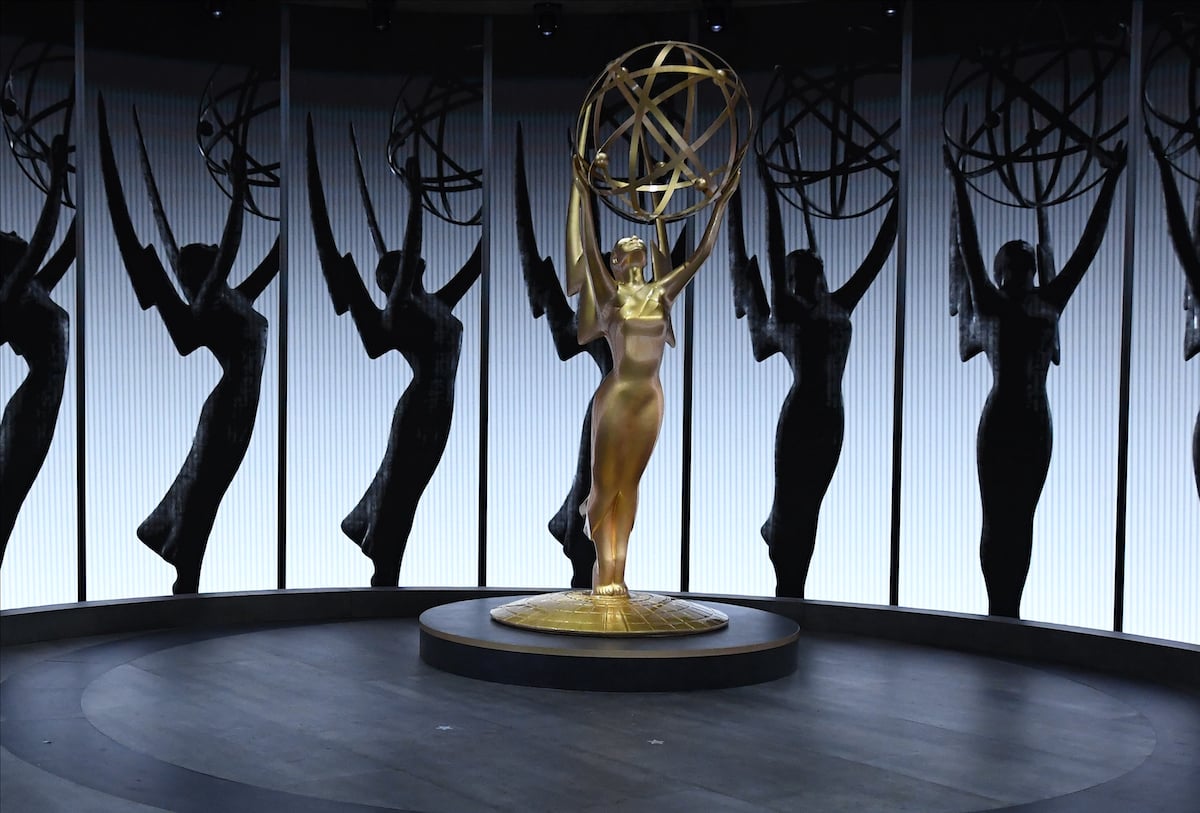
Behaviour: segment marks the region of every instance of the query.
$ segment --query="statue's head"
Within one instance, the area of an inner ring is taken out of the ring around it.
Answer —
[[[828,291],[824,271],[823,259],[812,249],[801,249],[790,252],[786,257],[785,274],[785,285],[789,294],[794,297],[801,297],[808,300],[814,300],[824,295]]]
[[[386,294],[390,292],[395,282],[400,269],[404,261],[404,252],[399,250],[392,250],[385,253],[380,259],[377,266],[375,275],[376,283],[380,290]],[[418,259],[418,275],[424,272],[425,263],[424,259]]]
[[[196,243],[184,246],[180,251],[179,267],[177,270],[180,282],[189,299],[194,298],[199,292],[205,280],[212,269],[218,255],[219,249],[217,245]]]
[[[610,264],[614,278],[619,282],[634,283],[641,283],[645,281],[644,272],[647,265],[647,245],[640,237],[627,237],[619,240],[614,247],[610,259]]]
[[[0,236],[0,275],[7,276],[16,266],[28,249],[28,243],[14,232],[2,232]]]
[[[1034,248],[1027,241],[1015,240],[1006,243],[997,251],[993,266],[993,275],[997,285],[1001,290],[1011,294],[1020,294],[1032,289],[1037,266],[1037,260]]]

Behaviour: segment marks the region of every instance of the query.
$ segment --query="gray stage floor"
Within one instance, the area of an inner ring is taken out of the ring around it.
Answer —
[[[867,639],[802,633],[799,669],[788,678],[752,687],[690,693],[612,694],[504,686],[441,673],[419,662],[415,619],[376,619],[297,626],[180,630],[110,636],[3,648],[0,671],[0,803],[5,813],[32,811],[537,811],[969,811],[988,810],[1193,813],[1200,808],[1200,693],[1082,671]]]

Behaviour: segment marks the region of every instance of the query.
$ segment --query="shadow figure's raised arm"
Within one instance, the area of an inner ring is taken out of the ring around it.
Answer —
[[[1044,288],[1050,285],[1057,276],[1057,269],[1046,209],[1040,202],[1044,198],[1044,185],[1039,162],[1035,160],[1032,164],[1032,171],[1035,187],[1035,199],[1040,203],[1035,208],[1037,229],[1036,260],[1039,286]]]
[[[1198,187],[1193,209],[1193,220],[1190,229],[1180,193],[1171,167],[1162,144],[1157,136],[1149,135],[1150,146],[1158,167],[1164,198],[1169,236],[1185,275],[1195,294],[1200,296],[1200,187]]]
[[[960,359],[965,362],[974,357],[984,349],[976,330],[977,323],[970,284],[966,277],[965,265],[958,240],[959,225],[957,199],[952,202],[949,229],[949,281],[950,315],[957,318],[958,326]]]
[[[51,180],[40,215],[25,251],[5,280],[0,293],[0,301],[8,301],[10,297],[18,296],[35,277],[52,243],[60,215],[62,191],[66,181],[67,167],[67,145],[65,136],[59,135],[53,138],[50,153],[50,168]]]
[[[421,284],[425,266],[421,254],[423,246],[423,214],[421,194],[422,180],[418,159],[411,155],[405,162],[405,182],[409,195],[409,205],[402,248],[397,273],[389,291],[384,313],[385,330],[391,320],[396,317],[400,309],[410,302],[413,294]]]
[[[833,295],[835,300],[848,311],[852,311],[873,283],[890,255],[896,240],[898,219],[898,200],[894,197],[892,202],[870,249],[863,262],[847,281]]]
[[[134,228],[115,161],[103,96],[98,103],[98,129],[102,178],[111,219],[119,251],[140,306],[144,310],[154,307],[158,309],[175,346],[181,354],[188,355],[200,346],[191,313],[173,286],[153,246],[141,244]]]
[[[232,159],[227,166],[232,188],[231,204],[216,257],[195,298],[191,304],[193,312],[200,313],[210,305],[215,293],[226,285],[240,247],[244,217],[244,207],[247,189],[246,157],[243,143],[234,143]]]
[[[737,318],[747,317],[753,355],[756,361],[762,361],[780,351],[770,317],[770,309],[762,280],[757,256],[749,258],[746,247],[741,189],[734,194],[729,213],[729,255],[734,297],[735,314]]]
[[[308,115],[306,125],[306,171],[310,213],[319,261],[336,313],[340,315],[350,310],[365,349],[371,358],[377,358],[390,348],[382,326],[382,313],[372,300],[363,282],[351,253],[339,255],[331,226],[317,159],[313,131],[312,116]]]
[[[765,194],[767,214],[766,228],[767,232],[767,264],[773,292],[777,296],[786,289],[785,275],[786,259],[786,248],[778,192],[767,170],[766,163],[760,158],[758,163],[759,177]]]
[[[984,315],[996,312],[999,305],[999,294],[988,277],[979,244],[977,228],[965,179],[960,169],[951,156],[947,147],[943,146],[944,164],[952,179],[954,196],[953,205],[957,218],[957,227],[955,238],[970,291],[972,302],[976,312]]]
[[[481,275],[482,267],[482,238],[477,243],[473,253],[459,270],[434,295],[452,310]]]
[[[51,291],[62,278],[75,259],[76,255],[76,220],[73,216],[67,232],[58,248],[35,278],[38,284],[47,292]]]
[[[1096,255],[1105,235],[1117,183],[1126,165],[1127,149],[1125,143],[1121,141],[1113,151],[1105,156],[1106,174],[1098,196],[1085,226],[1078,245],[1059,273],[1043,291],[1043,299],[1061,312],[1064,308]]]
[[[252,302],[256,300],[280,271],[280,246],[279,237],[277,236],[272,247],[259,264],[236,288],[237,292]]]

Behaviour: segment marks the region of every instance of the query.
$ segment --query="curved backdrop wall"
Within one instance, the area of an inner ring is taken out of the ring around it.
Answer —
[[[849,173],[841,204],[848,213],[894,194],[899,230],[848,317],[853,331],[839,379],[842,435],[820,511],[805,597],[986,614],[975,435],[993,382],[984,355],[960,362],[960,325],[949,309],[951,185],[941,147],[965,118],[994,105],[999,133],[1015,101],[989,102],[987,86],[956,86],[973,49],[995,49],[1024,25],[1025,57],[1055,64],[1023,86],[1056,102],[1028,120],[1048,128],[1064,110],[1129,147],[1101,243],[1057,325],[1060,361],[1046,377],[1054,447],[1035,515],[1020,617],[1200,643],[1200,503],[1193,444],[1200,390],[1196,296],[1170,235],[1170,207],[1192,216],[1200,147],[1170,137],[1170,119],[1186,120],[1197,71],[1196,22],[1181,4],[1132,0],[1084,14],[1088,5],[908,3],[899,18],[884,17],[877,2],[737,4],[730,26],[714,34],[700,14],[653,7],[635,14],[564,15],[554,37],[539,37],[529,15],[449,14],[398,6],[382,31],[358,4],[242,4],[218,21],[197,4],[9,2],[0,27],[0,59],[10,74],[4,114],[14,148],[0,158],[6,248],[30,241],[48,196],[26,173],[50,165],[50,142],[69,120],[68,198],[50,246],[74,239],[75,261],[53,286],[6,295],[1,365],[6,499],[27,481],[0,567],[2,608],[164,594],[194,565],[202,591],[367,585],[391,561],[399,584],[567,587],[573,568],[550,528],[576,478],[585,411],[602,372],[586,352],[561,360],[551,315],[535,316],[537,268],[522,262],[518,223],[529,223],[538,256],[551,259],[561,299],[570,132],[586,88],[610,58],[641,43],[672,39],[702,43],[737,69],[761,113],[781,67],[812,94],[787,141],[814,163],[879,159],[883,174]],[[812,358],[754,360],[748,320],[737,318],[729,225],[673,316],[678,342],[660,371],[666,400],[662,435],[642,483],[628,576],[632,588],[771,595],[777,584],[762,526],[806,495],[775,494],[776,475],[830,464],[777,442],[781,410],[811,384]],[[220,296],[203,300],[174,273],[143,172],[134,109],[165,217],[178,244],[220,245],[230,218],[231,143],[244,139],[254,184]],[[847,285],[886,226],[886,203],[859,217],[815,218],[812,229],[830,292]],[[49,297],[66,328],[60,404],[53,410],[27,328],[31,297]],[[750,151],[739,196],[747,255],[758,257],[768,302],[779,296],[769,272],[767,194]],[[1002,205],[970,192],[985,260],[1007,240],[1040,241],[1035,210]],[[1061,268],[1080,241],[1102,193],[1098,185],[1046,211],[1044,232]],[[98,115],[104,97],[110,145],[138,245],[153,245],[164,273],[151,273],[121,247]],[[784,203],[778,233],[786,252],[811,247],[801,209]],[[1082,42],[1115,42],[1111,71],[1059,58]],[[420,251],[419,295],[397,294],[387,270]],[[1169,145],[1176,202],[1142,131],[1151,102],[1150,130]],[[307,122],[328,214],[328,238],[313,210]],[[429,183],[417,217],[403,172],[411,155]],[[517,198],[518,127],[530,197],[527,220]],[[606,242],[636,227],[604,211],[599,227]],[[839,188],[830,180],[809,188],[813,202],[830,205]],[[154,21],[152,41],[126,29],[131,16]],[[759,116],[767,141],[780,135],[780,116]],[[53,439],[42,453],[25,441],[49,425]],[[73,95],[74,103],[41,120],[35,113]],[[809,423],[812,444],[833,425]]]

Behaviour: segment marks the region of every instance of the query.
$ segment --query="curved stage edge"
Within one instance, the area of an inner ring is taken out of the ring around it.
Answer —
[[[1200,646],[1120,633],[985,616],[876,605],[859,605],[807,600],[672,592],[696,601],[731,604],[774,613],[795,621],[803,632],[853,635],[1001,657],[1026,659],[1192,688],[1200,686]],[[87,602],[0,611],[0,647],[131,631],[203,626],[223,627],[246,624],[299,623],[375,618],[415,618],[428,609],[453,602],[545,592],[535,588],[329,588],[168,596],[97,602]]]

